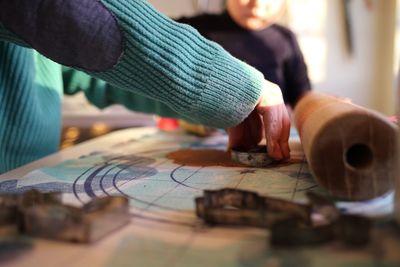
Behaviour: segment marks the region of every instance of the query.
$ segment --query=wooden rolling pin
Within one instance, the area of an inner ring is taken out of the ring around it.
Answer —
[[[312,173],[319,184],[325,188],[330,194],[339,198],[350,200],[365,200],[379,196],[394,188],[394,182],[396,171],[396,148],[397,142],[396,138],[397,126],[378,113],[344,101],[334,97],[312,92],[306,95],[297,104],[294,111],[295,123],[299,133],[305,155]]]

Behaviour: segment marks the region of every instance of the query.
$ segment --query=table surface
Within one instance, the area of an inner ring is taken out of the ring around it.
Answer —
[[[178,164],[167,158],[168,153],[181,149],[226,149],[227,137],[222,133],[206,138],[201,138],[180,133],[165,133],[153,128],[133,128],[112,133],[75,146],[0,176],[0,192],[21,192],[34,188],[44,192],[61,191],[65,193],[63,199],[67,204],[80,205],[97,196],[122,194],[130,199],[132,219],[129,225],[91,245],[81,245],[38,239],[27,239],[31,247],[18,253],[8,253],[6,257],[0,256],[1,266],[30,266],[34,263],[41,266],[226,266],[400,266],[400,238],[397,230],[386,225],[373,230],[371,243],[364,248],[353,249],[336,242],[315,247],[291,248],[273,248],[268,245],[269,232],[260,228],[207,227],[196,218],[194,211],[194,198],[201,195],[204,189],[217,189],[227,187],[255,191],[263,195],[278,197],[301,202],[305,200],[305,191],[322,191],[314,181],[304,160],[298,163],[277,165],[271,168],[255,168],[208,166],[193,166]],[[353,213],[361,213],[376,217],[391,214],[393,196],[389,194],[379,199],[361,203],[339,203],[340,209]]]

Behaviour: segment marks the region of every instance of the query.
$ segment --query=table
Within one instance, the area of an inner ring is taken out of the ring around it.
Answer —
[[[181,149],[226,149],[227,137],[222,133],[206,138],[195,137],[178,132],[172,133],[160,132],[154,128],[134,128],[114,132],[65,150],[0,176],[0,192],[21,192],[34,188],[44,192],[61,191],[65,193],[63,201],[75,205],[81,205],[96,196],[122,194],[130,198],[132,221],[128,226],[89,246],[37,239],[27,239],[32,246],[18,254],[12,253],[0,260],[1,266],[104,266],[289,266],[400,266],[400,233],[391,223],[381,223],[372,233],[373,239],[369,245],[361,249],[353,249],[336,242],[315,247],[289,248],[271,248],[267,242],[269,233],[266,229],[221,227],[210,227],[202,224],[194,214],[194,198],[201,195],[204,189],[217,189],[226,187],[257,191],[259,194],[305,202],[305,191],[324,192],[314,181],[304,160],[294,164],[284,164],[262,169],[237,167],[209,166],[191,166],[175,163],[167,157],[168,153]],[[355,212],[378,216],[391,214],[393,196],[389,194],[379,199],[363,203],[339,203],[340,208],[349,212]]]

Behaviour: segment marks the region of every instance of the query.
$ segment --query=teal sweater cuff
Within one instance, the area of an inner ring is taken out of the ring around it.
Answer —
[[[252,112],[259,97],[264,79],[262,74],[253,68],[236,59],[220,49],[213,55],[214,59],[211,66],[209,78],[202,91],[200,96],[193,105],[191,110],[195,119],[203,123],[211,126],[227,128],[236,125],[242,121]]]

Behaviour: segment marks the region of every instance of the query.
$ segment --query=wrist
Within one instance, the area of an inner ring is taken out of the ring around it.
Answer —
[[[274,106],[279,105],[284,103],[283,98],[283,96],[280,87],[276,84],[273,83],[266,80],[265,80],[262,87],[260,97],[257,103],[257,108],[260,108]]]

